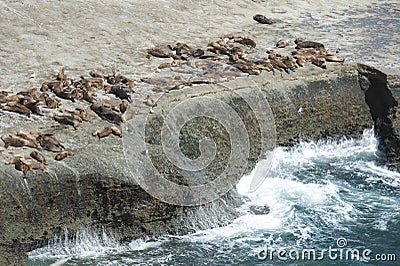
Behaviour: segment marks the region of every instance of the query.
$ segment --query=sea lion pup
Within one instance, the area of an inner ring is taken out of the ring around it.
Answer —
[[[152,95],[147,95],[146,100],[144,102],[147,106],[154,107],[158,104],[153,100],[154,99],[150,96]]]
[[[43,155],[36,151],[34,151],[30,153],[30,156],[34,159],[41,163],[46,164],[47,164],[46,161],[45,157]]]
[[[118,128],[114,126],[111,127],[111,128],[113,135],[120,137],[122,137],[122,131]]]
[[[321,43],[316,42],[312,41],[301,41],[297,43],[296,49],[307,48],[313,48],[319,51],[323,51],[324,52],[326,51],[325,46]]]
[[[132,102],[131,96],[129,95],[124,87],[120,85],[116,85],[112,86],[110,91],[107,93],[111,93],[114,94],[114,95],[122,100],[125,99],[129,101],[130,102]]]
[[[16,135],[12,134],[10,134],[7,136],[5,135],[1,137],[2,141],[4,142],[4,146],[6,149],[11,146],[14,147],[21,147],[26,146],[34,148],[38,147],[37,146],[36,142],[31,140],[25,139]]]
[[[65,147],[55,138],[51,135],[47,134],[41,134],[38,138],[40,146],[44,149],[50,151],[54,152],[58,152],[63,151]]]
[[[122,100],[119,106],[119,109],[122,114],[125,113],[128,108],[129,104],[129,102],[125,99],[123,100]]]
[[[32,113],[30,109],[23,105],[15,102],[10,102],[5,106],[0,107],[2,109],[6,111],[14,112],[17,113],[25,115],[28,117],[30,117],[31,113]]]
[[[325,61],[332,62],[343,62],[346,60],[343,58],[337,57],[336,55],[330,54],[325,54],[323,57],[327,60]]]
[[[55,157],[55,160],[60,161],[66,158],[66,157],[74,155],[74,153],[69,151],[63,151],[59,152]]]
[[[264,24],[273,24],[274,22],[270,19],[266,18],[265,16],[260,14],[257,14],[253,16],[253,19],[259,23]]]
[[[101,119],[106,120],[111,123],[115,123],[115,124],[119,125],[122,123],[122,119],[120,115],[116,112],[110,109],[105,107],[101,104],[95,103],[97,104],[92,104],[90,108],[98,115]]]
[[[280,40],[276,43],[276,47],[279,48],[283,48],[289,45],[290,44],[290,40]]]

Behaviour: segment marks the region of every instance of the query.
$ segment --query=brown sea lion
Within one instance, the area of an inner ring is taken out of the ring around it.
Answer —
[[[44,93],[44,99],[47,107],[51,109],[55,109],[58,108],[59,104],[59,101],[51,97],[46,93]]]
[[[56,87],[53,91],[57,96],[64,99],[71,100],[73,102],[75,102],[75,99],[78,95],[78,91],[75,89],[68,89],[70,90],[64,89],[60,86],[58,87]]]
[[[112,135],[112,131],[111,127],[105,127],[105,128],[98,130],[97,130],[92,133],[93,136],[96,136],[100,139],[99,140],[102,138],[109,136],[111,133]]]
[[[264,24],[273,24],[274,22],[270,19],[266,18],[264,15],[258,14],[256,15],[255,16],[254,14],[253,19],[259,23]]]
[[[122,100],[119,106],[119,109],[122,114],[125,113],[128,108],[129,104],[129,102],[125,99],[123,100]]]
[[[104,76],[102,74],[94,72],[95,71],[90,71],[89,74],[91,77],[96,78],[103,78]]]
[[[10,102],[5,106],[0,107],[2,109],[6,111],[14,112],[17,113],[25,115],[28,117],[30,117],[31,113],[32,113],[30,109],[23,105],[18,103],[12,102]]]
[[[246,45],[251,47],[254,48],[256,47],[256,42],[253,40],[249,38],[240,38],[238,39],[234,39],[234,41],[243,45]]]
[[[315,58],[311,58],[311,60],[312,64],[313,64],[323,69],[327,69],[326,62],[325,58],[321,57],[313,57]]]
[[[17,136],[13,134],[9,134],[8,136],[4,135],[1,138],[4,143],[4,146],[6,149],[11,146],[14,147],[22,147],[24,146],[37,147],[36,143],[23,138]]]
[[[41,163],[46,164],[46,160],[44,156],[38,152],[36,151],[34,151],[30,153],[30,156],[34,159]]]
[[[60,161],[66,158],[66,157],[74,155],[74,153],[69,151],[63,151],[59,152],[55,157],[55,160]]]
[[[118,128],[114,126],[112,127],[111,128],[112,132],[115,136],[122,137],[122,131]]]
[[[331,54],[327,54],[323,56],[326,60],[326,61],[331,62],[343,62],[346,60],[343,58],[338,57],[335,55]]]
[[[163,58],[167,58],[171,57],[171,53],[169,51],[157,48],[152,48],[147,51],[148,54],[155,57]]]

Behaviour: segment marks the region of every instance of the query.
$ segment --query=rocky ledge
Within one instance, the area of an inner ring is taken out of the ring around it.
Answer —
[[[233,207],[239,200],[233,189],[222,198],[202,207],[202,214],[209,212],[209,222],[198,226],[188,223],[188,217],[192,218],[200,215],[197,207],[183,207],[165,203],[152,197],[141,188],[131,173],[147,173],[146,164],[132,171],[127,164],[123,153],[124,139],[130,134],[129,130],[123,130],[123,139],[113,136],[99,140],[91,135],[95,129],[107,126],[107,122],[98,118],[92,111],[88,112],[88,121],[80,125],[78,129],[68,126],[61,129],[54,126],[54,121],[41,117],[28,117],[1,111],[1,121],[4,126],[0,133],[4,135],[21,130],[25,132],[39,132],[51,134],[63,143],[74,155],[60,161],[52,158],[50,151],[42,151],[47,158],[47,171],[27,171],[25,176],[11,165],[0,163],[0,212],[1,218],[0,265],[23,265],[28,251],[44,245],[56,235],[61,235],[65,229],[73,233],[84,227],[103,228],[122,241],[128,241],[135,238],[167,234],[183,234],[202,227],[220,226],[237,216]],[[193,99],[207,95],[231,105],[245,126],[249,140],[249,154],[245,171],[250,171],[273,143],[260,141],[263,133],[257,116],[237,92],[259,89],[268,102],[275,122],[277,145],[291,146],[302,140],[317,140],[322,138],[359,137],[364,129],[374,127],[380,142],[380,147],[387,155],[389,165],[400,170],[400,120],[397,107],[400,100],[400,76],[387,74],[365,65],[349,64],[333,64],[327,70],[309,66],[289,75],[281,76],[266,72],[256,76],[239,78],[219,85],[194,85],[183,90],[171,91],[160,99],[152,114],[148,115],[148,109],[140,111],[130,120],[130,129],[143,130],[143,121],[152,121],[140,140],[130,136],[129,149],[135,149],[142,140],[153,145],[154,149],[139,151],[143,156],[149,154],[158,171],[170,179],[182,184],[191,182],[163,156],[159,137],[163,114],[168,113],[178,103],[188,98]],[[203,136],[212,138],[218,150],[215,160],[208,166],[206,174],[210,178],[221,173],[231,148],[228,133],[213,120],[201,120],[190,122],[190,127],[182,127],[180,139],[180,149],[188,158],[197,158],[200,153],[198,140]],[[0,154],[0,159],[5,162],[10,156],[25,153],[30,154],[34,149],[30,147],[9,147]],[[206,135],[211,131],[218,133]]]

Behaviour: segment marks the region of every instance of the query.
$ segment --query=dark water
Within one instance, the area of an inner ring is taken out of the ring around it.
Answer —
[[[137,240],[127,245],[120,245],[104,232],[102,237],[97,237],[86,231],[82,231],[75,242],[61,242],[31,253],[28,265],[47,265],[64,258],[68,259],[65,265],[136,265],[140,264],[161,265],[262,265],[290,263],[300,265],[362,265],[366,263],[365,259],[375,259],[377,254],[382,254],[381,258],[400,260],[400,174],[390,171],[383,166],[383,159],[376,148],[377,143],[371,130],[367,130],[361,140],[344,140],[337,142],[304,143],[293,149],[288,150],[281,148],[276,148],[274,163],[264,182],[256,192],[250,194],[246,192],[252,175],[243,177],[237,187],[246,202],[238,208],[242,215],[227,226],[180,237],[168,236],[157,239]],[[332,258],[338,256],[336,260],[330,259],[329,254],[325,252],[322,263],[316,259],[322,258],[322,249],[337,249],[344,241],[348,243],[342,247],[342,260],[340,260],[340,249],[331,253]],[[348,249],[358,249],[361,260],[346,260],[345,255]],[[286,251],[286,261],[279,260],[276,252],[270,261],[271,249]],[[316,253],[316,258],[306,256],[302,259],[303,249],[313,249]],[[271,209],[268,214],[255,213],[254,209],[261,206],[267,206]],[[379,262],[371,260],[368,264],[377,264],[400,265],[396,262]],[[363,261],[362,252],[367,249],[372,250]],[[263,251],[268,250],[268,257],[262,261]],[[296,261],[296,252],[300,255]],[[292,254],[293,260],[288,256]]]

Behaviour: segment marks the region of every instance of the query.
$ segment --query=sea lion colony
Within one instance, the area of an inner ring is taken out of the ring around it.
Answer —
[[[155,92],[168,92],[172,90],[178,90],[194,84],[204,84],[224,82],[238,77],[252,75],[259,75],[262,70],[275,73],[279,72],[281,76],[283,72],[289,73],[309,62],[321,68],[326,68],[326,62],[341,62],[345,60],[329,53],[323,44],[298,38],[294,41],[295,49],[291,51],[291,55],[283,55],[272,49],[266,51],[266,57],[259,59],[251,59],[247,50],[255,49],[257,45],[255,41],[250,38],[232,34],[223,35],[219,40],[209,43],[206,49],[195,48],[183,43],[178,43],[162,48],[153,48],[148,50],[147,59],[155,57],[173,60],[161,63],[158,68],[164,72],[166,68],[179,75],[140,78],[141,81],[152,85]],[[80,124],[88,121],[88,110],[93,111],[98,117],[118,126],[133,116],[133,112],[127,112],[131,102],[134,84],[133,80],[119,74],[104,75],[100,73],[90,72],[88,77],[81,76],[78,80],[69,79],[62,68],[54,80],[42,83],[40,90],[34,88],[13,94],[0,90],[0,109],[28,116],[32,115],[43,116],[42,108],[53,109],[57,112],[52,114],[52,119],[60,124],[77,130]],[[24,178],[27,171],[38,170],[47,171],[46,158],[39,151],[44,150],[56,153],[54,159],[58,161],[74,154],[66,149],[53,135],[39,132],[31,132],[27,133],[20,131],[15,134],[8,134],[1,137],[5,148],[26,146],[35,149],[30,154],[16,155],[6,161],[6,164],[14,164],[16,170],[22,171]],[[113,135],[122,137],[121,130],[115,126],[111,126],[95,130],[92,135],[100,139]],[[62,101],[69,101],[72,105],[77,102],[86,102],[88,108],[84,109],[67,110],[60,107]],[[112,94],[120,100],[120,104],[113,104],[107,101],[99,101],[98,93],[104,96]],[[150,113],[157,103],[149,94],[142,103],[150,107]],[[291,40],[279,40],[276,44],[277,49],[291,45]],[[272,24],[265,18],[256,15],[254,19],[265,24]]]
[[[88,112],[90,109],[100,118],[114,124],[119,125],[126,119],[125,115],[132,101],[131,96],[133,92],[133,81],[124,76],[115,74],[109,75],[105,75],[93,72],[89,72],[89,77],[81,77],[76,80],[68,78],[62,68],[54,80],[43,82],[40,89],[34,88],[13,94],[3,91],[0,92],[0,109],[10,112],[14,112],[29,117],[32,115],[45,116],[47,112],[43,112],[45,108],[46,110],[54,109],[50,116],[56,122],[65,127],[72,127],[75,131],[83,123],[89,121]],[[11,147],[20,148],[25,146],[36,150],[30,153],[22,155],[14,155],[10,158],[6,160],[6,164],[14,164],[16,170],[23,172],[24,178],[27,171],[37,170],[48,171],[46,166],[47,161],[41,151],[47,151],[56,153],[53,159],[59,161],[73,155],[73,152],[66,150],[64,146],[51,134],[36,132],[31,132],[27,133],[20,130],[16,134],[12,133],[1,136],[5,149]],[[121,130],[115,126],[96,130],[92,135],[103,138],[112,134],[122,138]],[[62,101],[70,101],[69,106],[74,106],[78,101],[82,103],[86,101],[88,108],[77,108],[70,110],[61,108]],[[119,99],[120,103],[116,105],[107,101],[101,101],[97,98],[98,94],[103,94],[103,96],[114,95],[116,99]]]
[[[154,57],[173,60],[170,62],[164,62],[159,65],[160,70],[168,69],[179,74],[174,76],[153,77],[149,78],[143,78],[140,80],[154,86],[153,90],[157,92],[166,92],[181,89],[186,86],[190,86],[194,84],[204,84],[224,82],[242,76],[255,75],[259,75],[262,70],[275,73],[278,72],[282,75],[283,72],[289,73],[304,65],[308,62],[325,70],[327,62],[344,62],[344,59],[332,54],[328,53],[326,48],[322,43],[311,41],[306,41],[300,38],[294,39],[295,49],[291,51],[290,55],[282,55],[275,49],[266,50],[266,56],[263,58],[250,58],[250,51],[257,47],[256,42],[250,38],[232,34],[228,34],[221,37],[219,40],[210,42],[206,49],[195,48],[183,43],[176,43],[174,46],[170,45],[164,48],[153,48],[148,50],[147,58],[150,59]],[[276,48],[285,48],[293,43],[289,40],[279,40],[276,44]],[[149,100],[145,102],[150,106],[152,101]]]

